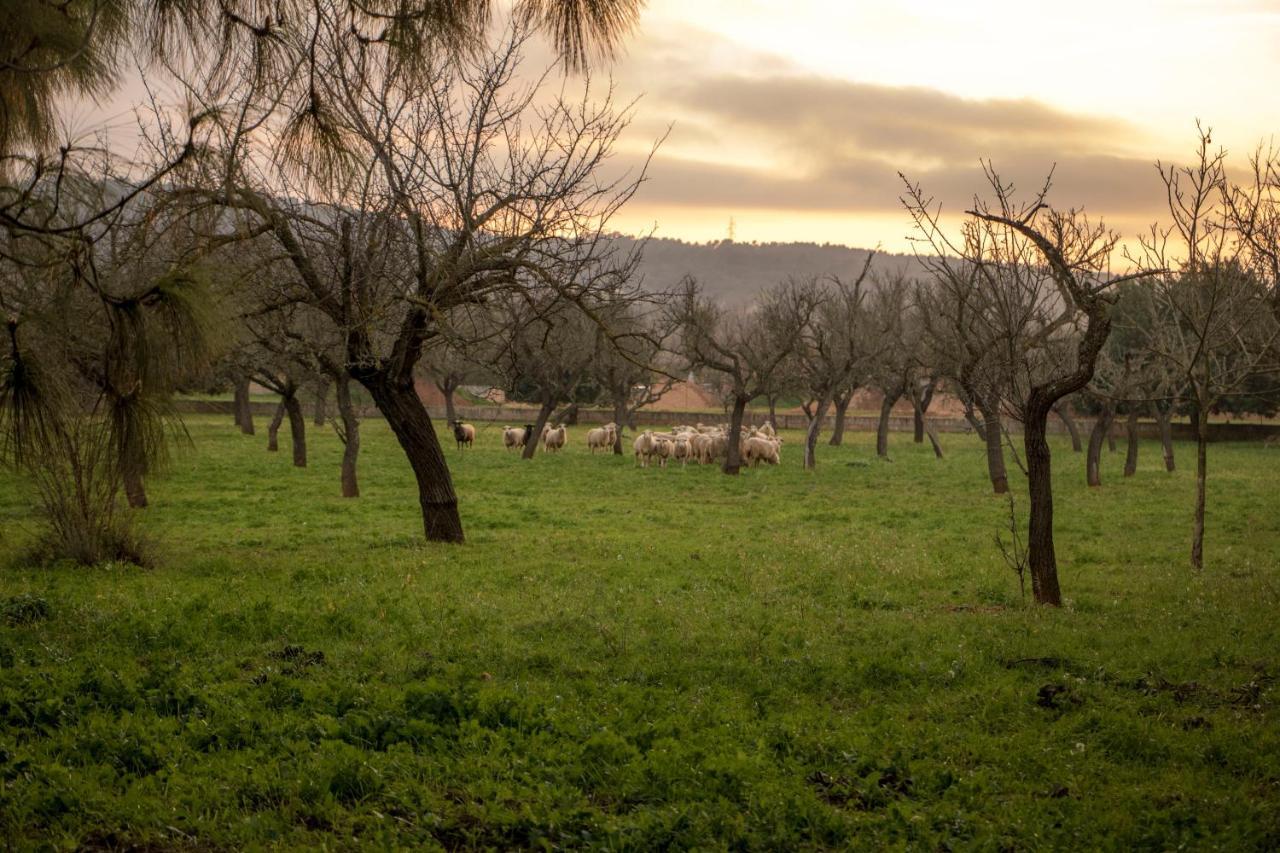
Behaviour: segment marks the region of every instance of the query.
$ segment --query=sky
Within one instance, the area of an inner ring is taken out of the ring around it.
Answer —
[[[1030,192],[1054,169],[1050,202],[1101,216],[1128,241],[1160,217],[1164,198],[1154,162],[1182,162],[1194,150],[1198,118],[1241,164],[1258,141],[1280,135],[1280,0],[1074,0],[1070,3],[998,0],[893,3],[738,0],[650,0],[637,31],[610,71],[623,97],[640,97],[619,160],[631,163],[670,127],[639,194],[615,221],[619,230],[699,241],[726,237],[732,219],[738,241],[809,240],[908,251],[910,224],[899,203],[903,173],[949,210],[959,210],[983,187],[980,161],[989,158],[1003,177]]]
[[[1184,162],[1195,146],[1198,119],[1241,166],[1259,141],[1280,137],[1280,0],[964,0],[829,0],[650,0],[620,58],[594,69],[595,77],[611,75],[620,101],[636,100],[633,121],[614,158],[614,169],[634,168],[665,134],[642,189],[612,223],[621,232],[703,241],[727,238],[731,221],[737,241],[811,241],[910,252],[911,225],[900,204],[902,173],[956,217],[984,187],[980,162],[986,159],[1021,191],[1033,192],[1053,169],[1052,204],[1102,217],[1130,245],[1161,215],[1164,197],[1154,162]],[[143,92],[136,78],[122,86],[110,102],[80,110],[71,120],[83,130],[102,124],[133,128],[130,106]]]

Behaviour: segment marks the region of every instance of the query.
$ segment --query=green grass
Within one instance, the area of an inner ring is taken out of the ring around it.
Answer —
[[[578,428],[566,453],[523,462],[501,450],[499,429],[482,427],[476,451],[450,454],[469,540],[465,547],[424,545],[412,477],[383,424],[366,423],[360,500],[338,498],[338,444],[331,432],[312,430],[312,467],[301,471],[218,418],[192,419],[194,444],[152,488],[142,523],[159,545],[159,567],[28,568],[20,560],[39,526],[26,493],[10,478],[0,483],[0,683],[0,839],[15,847],[347,847],[801,847],[1275,849],[1280,843],[1280,642],[1275,629],[1280,596],[1280,452],[1247,445],[1213,445],[1206,571],[1196,576],[1186,565],[1193,477],[1162,472],[1157,446],[1145,444],[1137,477],[1120,478],[1121,454],[1106,455],[1103,490],[1084,488],[1083,457],[1055,444],[1059,550],[1065,609],[1026,607],[992,540],[1008,509],[989,492],[977,440],[947,435],[945,461],[894,433],[891,464],[874,460],[871,435],[853,433],[846,448],[820,447],[817,473],[799,468],[799,436],[790,436],[783,465],[728,478],[711,469],[634,470],[630,459],[587,455]]]

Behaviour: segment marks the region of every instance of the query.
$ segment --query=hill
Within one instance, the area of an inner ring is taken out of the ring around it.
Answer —
[[[854,277],[861,271],[870,250],[839,245],[810,243],[743,243],[728,241],[705,243],[690,243],[679,240],[653,238],[645,247],[641,270],[645,286],[653,291],[674,287],[685,275],[691,275],[702,283],[707,293],[730,302],[746,300],[761,290],[791,276],[800,278],[827,275]],[[918,262],[910,255],[882,253],[877,256],[876,265],[888,269],[918,269]],[[620,235],[615,238],[629,248],[635,245],[635,238]]]

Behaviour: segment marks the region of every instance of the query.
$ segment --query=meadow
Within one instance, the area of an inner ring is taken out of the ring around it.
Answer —
[[[1275,849],[1280,846],[1280,635],[1280,451],[1247,444],[1212,445],[1206,571],[1188,568],[1193,448],[1179,444],[1179,472],[1164,473],[1157,445],[1145,442],[1137,476],[1121,479],[1122,453],[1104,454],[1104,488],[1085,488],[1083,456],[1054,444],[1058,550],[1065,608],[1028,605],[993,540],[1010,508],[990,493],[978,439],[944,434],[945,460],[895,432],[889,462],[874,458],[874,435],[853,432],[840,449],[821,445],[815,473],[800,468],[800,435],[789,433],[782,466],[726,477],[712,469],[635,470],[631,458],[586,454],[578,427],[566,452],[523,462],[502,450],[498,428],[482,427],[475,450],[449,453],[469,541],[461,547],[423,543],[412,475],[383,423],[365,423],[359,500],[338,497],[339,443],[331,431],[311,429],[311,466],[300,470],[221,418],[198,417],[139,521],[154,543],[154,566],[31,566],[26,557],[39,527],[28,492],[11,476],[0,480],[0,845],[63,848],[588,848]]]

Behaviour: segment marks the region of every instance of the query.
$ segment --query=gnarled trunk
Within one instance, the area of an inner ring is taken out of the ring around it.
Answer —
[[[876,449],[877,455],[881,457],[887,457],[889,424],[892,408],[899,398],[901,393],[885,393],[882,401],[877,430]]]
[[[925,416],[933,398],[936,385],[932,383],[919,394],[912,391],[911,395],[913,407],[913,443],[923,443],[926,431]]]
[[[236,422],[240,427],[243,434],[254,435],[255,431],[252,409],[249,391],[250,382],[247,377],[236,381],[234,393],[234,406],[236,410]]]
[[[824,398],[816,401],[810,417],[806,435],[806,443],[804,457],[804,468],[810,470],[814,469],[816,465],[816,446],[822,423],[826,415],[830,402]]]
[[[623,456],[623,432],[626,426],[627,408],[624,402],[615,402],[614,407],[615,438],[613,444],[613,454],[617,456]]]
[[[995,494],[1004,494],[1008,492],[1007,472],[1003,452],[1002,433],[998,408],[994,405],[982,402],[981,409],[983,420],[981,433],[985,444],[989,476]]]
[[[1051,479],[1051,454],[1046,432],[1049,412],[1047,408],[1030,410],[1024,426],[1024,446],[1027,463],[1029,496],[1028,549],[1027,556],[1028,568],[1032,578],[1033,596],[1037,603],[1061,606],[1061,594],[1057,575],[1053,533],[1053,499]]]
[[[286,397],[283,404],[290,423],[290,427],[293,463],[294,467],[306,467],[307,463],[305,416],[300,402],[295,395]]]
[[[730,417],[730,428],[725,462],[722,467],[723,473],[731,475],[738,475],[742,464],[740,447],[743,419],[748,399],[741,395],[735,395],[733,402],[732,411]]]
[[[329,384],[328,382],[317,383],[316,391],[313,403],[313,422],[315,426],[320,427],[325,425],[327,418],[327,400]]]
[[[461,543],[465,539],[458,509],[458,503],[445,457],[437,437],[430,417],[411,382],[397,382],[380,371],[370,370],[352,374],[366,388],[396,436],[413,470],[418,488],[425,536],[428,541]]]
[[[845,395],[837,395],[834,400],[835,410],[833,432],[829,442],[829,446],[842,446],[846,424],[846,416],[853,397],[853,391]]]
[[[1194,413],[1197,447],[1196,496],[1193,520],[1193,534],[1191,552],[1191,564],[1194,569],[1199,570],[1203,569],[1203,553],[1204,541],[1207,473],[1208,412],[1201,406],[1197,406]]]
[[[532,459],[536,452],[541,438],[543,428],[548,422],[556,404],[553,399],[544,399],[533,427],[532,431],[527,437],[522,453],[522,459]]]
[[[1155,414],[1158,425],[1163,455],[1166,471],[1171,472],[1176,471],[1176,466],[1172,436],[1171,422],[1172,418],[1172,411],[1156,407]]]
[[[1060,403],[1053,407],[1053,412],[1056,414],[1066,427],[1070,436],[1073,452],[1081,452],[1082,448],[1081,438],[1075,422],[1067,408],[1066,403]]]
[[[1091,430],[1086,460],[1086,466],[1087,484],[1091,487],[1101,487],[1100,458],[1102,444],[1109,431],[1113,416],[1113,409],[1110,403],[1105,403],[1102,408]]]
[[[1126,458],[1123,474],[1124,477],[1131,477],[1136,473],[1139,451],[1138,418],[1137,408],[1131,405],[1126,420],[1126,437],[1127,441]]]
[[[451,425],[458,420],[455,404],[455,385],[451,383],[447,382],[445,383],[437,383],[437,387],[441,392],[445,401],[447,424]]]
[[[337,407],[342,426],[342,437],[344,449],[341,465],[341,488],[343,498],[355,498],[359,496],[357,465],[360,447],[359,421],[350,397],[350,379],[344,376],[336,381],[336,395]]]
[[[278,451],[278,432],[287,411],[283,398],[278,405],[269,424],[268,431],[268,442],[267,451],[274,452]]]

